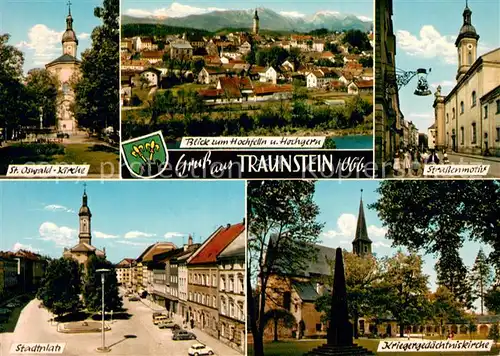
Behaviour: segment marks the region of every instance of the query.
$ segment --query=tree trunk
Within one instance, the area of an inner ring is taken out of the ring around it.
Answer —
[[[358,325],[359,320],[359,316],[357,312],[355,312],[354,315],[354,338],[357,339],[358,339],[359,334]]]
[[[278,318],[276,317],[274,317],[274,342],[277,342],[278,340]]]
[[[483,285],[482,276],[480,276],[480,291],[481,307],[481,315],[484,315],[483,308],[484,305],[483,300]]]
[[[250,273],[246,273],[247,285],[247,296],[248,314],[248,318],[250,325],[250,329],[252,333],[253,337],[254,344],[253,353],[256,356],[264,355],[263,336],[257,326],[257,307],[255,304],[255,299],[253,296],[252,288],[250,278]]]
[[[400,322],[399,325],[400,337],[404,337],[404,326],[402,322]]]

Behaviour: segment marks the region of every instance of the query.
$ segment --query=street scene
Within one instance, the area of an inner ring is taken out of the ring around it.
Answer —
[[[245,355],[246,330],[245,281],[245,254],[246,238],[244,216],[244,182],[226,182],[145,184],[140,191],[128,192],[129,184],[117,182],[98,183],[4,182],[1,187],[5,198],[22,192],[37,198],[19,210],[32,211],[32,219],[19,228],[17,215],[5,216],[11,222],[3,224],[1,234],[7,238],[0,240],[0,353],[8,356],[17,349],[31,345],[60,343],[65,346],[62,355],[84,355],[108,352],[120,355]],[[165,217],[159,208],[167,198],[176,200],[175,213]],[[127,198],[120,202],[123,213],[116,212],[116,203],[107,199],[109,192]],[[138,209],[137,201],[144,201],[144,209]],[[61,191],[65,192],[64,198],[54,194]],[[220,207],[214,211],[214,204]]]
[[[471,180],[386,180],[366,182],[342,181],[251,181],[247,183],[248,261],[253,297],[248,302],[249,355],[308,355],[367,355],[380,354],[379,345],[417,342],[431,347],[437,343],[458,345],[468,340],[491,342],[489,351],[464,351],[448,349],[446,355],[498,355],[500,336],[500,276],[498,234],[500,211],[500,182]],[[439,350],[423,352],[427,355],[438,354]],[[402,355],[406,352],[390,352],[395,355]]]
[[[424,3],[412,4],[398,0],[382,0],[376,2],[380,17],[376,19],[377,33],[381,36],[376,58],[375,69],[379,75],[375,91],[375,147],[379,178],[391,177],[408,178],[423,177],[424,166],[428,164],[447,165],[490,165],[489,172],[481,177],[500,177],[500,42],[497,34],[500,21],[498,16],[490,17],[491,12],[499,10],[499,4],[495,0],[457,2],[452,5],[443,3]],[[415,16],[415,13],[426,13],[426,16]],[[450,177],[460,178],[465,176],[458,174]]]
[[[121,58],[121,94],[123,139],[126,140],[162,129],[168,147],[177,148],[183,136],[322,135],[329,137],[325,148],[358,149],[373,149],[373,1],[346,2],[335,5],[322,2],[311,2],[307,4],[277,2],[263,5],[257,3],[242,7],[225,0],[214,1],[208,8],[202,2],[198,6],[176,2],[166,6],[141,0],[121,2],[122,21],[120,50]]]
[[[92,0],[84,3],[58,2],[10,2],[2,6],[2,30],[0,34],[1,72],[0,93],[0,176],[7,174],[9,164],[53,164],[90,165],[89,178],[115,178],[119,176],[119,64],[117,59],[119,50],[119,1]],[[23,22],[16,21],[16,14],[23,14]]]

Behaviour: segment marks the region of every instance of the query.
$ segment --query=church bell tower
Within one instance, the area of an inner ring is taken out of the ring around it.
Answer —
[[[258,35],[259,31],[259,18],[257,9],[256,8],[255,13],[253,20],[253,33],[254,35]]]
[[[79,236],[78,234],[79,239],[79,243],[85,243],[91,246],[91,217],[92,215],[88,206],[88,201],[87,203],[88,198],[86,193],[86,189],[84,186],[84,192],[82,198],[82,205],[79,211]]]
[[[455,42],[455,46],[457,47],[458,55],[458,69],[456,79],[458,82],[462,78],[476,60],[477,56],[477,46],[479,37],[474,26],[473,27],[471,19],[472,11],[469,9],[467,0],[466,1],[466,6],[463,12],[463,23],[458,36]]]
[[[359,256],[364,256],[372,254],[372,241],[369,239],[367,229],[365,217],[363,204],[362,195],[363,190],[361,190],[361,194],[359,210],[357,224],[356,229],[355,238],[352,243],[353,247],[353,253]]]

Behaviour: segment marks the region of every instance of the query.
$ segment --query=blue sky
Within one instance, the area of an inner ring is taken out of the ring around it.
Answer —
[[[150,16],[158,16],[181,17],[193,14],[199,14],[219,9],[224,10],[241,10],[264,7],[275,11],[279,13],[284,12],[291,16],[297,16],[312,15],[320,11],[335,11],[344,14],[353,14],[365,19],[373,19],[373,0],[363,0],[351,1],[347,0],[337,1],[329,1],[325,0],[319,1],[276,1],[248,0],[244,2],[239,2],[223,0],[216,0],[212,1],[202,0],[183,0],[175,1],[141,0],[122,0],[121,4],[122,13],[128,15],[141,17]]]
[[[456,82],[455,78],[457,71],[457,51],[454,43],[463,22],[462,14],[465,7],[465,1],[444,1],[421,0],[413,2],[402,0],[394,0],[394,10],[393,21],[397,42],[396,67],[409,72],[418,68],[432,68],[431,74],[427,77],[433,94],[438,84],[442,86],[442,94],[448,94]],[[496,48],[500,47],[500,2],[496,0],[469,0],[468,5],[472,12],[472,23],[480,37],[478,44],[478,56]],[[415,123],[420,132],[427,132],[428,127],[434,122],[434,115],[433,106],[434,96],[420,97],[413,95],[417,82],[416,77],[407,86],[402,88],[400,92],[400,103],[403,114],[407,120]]]
[[[321,209],[318,221],[326,223],[321,235],[322,245],[336,248],[341,247],[352,252],[352,242],[354,238],[360,200],[360,189],[363,189],[363,198],[365,215],[369,236],[372,241],[372,250],[378,257],[389,256],[393,255],[399,248],[391,248],[392,241],[385,238],[386,230],[378,216],[375,210],[368,209],[367,205],[377,201],[378,195],[375,191],[380,183],[376,181],[320,181],[316,183],[315,201]],[[479,250],[482,245],[476,242],[466,242],[460,252],[462,258],[466,266],[471,267],[473,264]],[[435,291],[436,285],[436,274],[434,270],[436,259],[431,255],[425,255],[424,260],[424,273],[430,276],[430,288]],[[483,249],[487,254],[491,251],[489,247],[483,245]]]
[[[61,38],[66,28],[66,18],[68,11],[67,0],[59,1],[25,0],[27,1],[0,1],[0,32],[11,34],[9,44],[17,46],[24,54],[25,58],[24,70],[41,67],[62,55]],[[73,28],[79,41],[77,57],[81,58],[80,53],[91,45],[90,35],[94,27],[100,24],[100,20],[94,16],[94,8],[102,5],[102,0],[93,0],[77,1],[73,0],[71,7],[73,19]]]
[[[125,258],[137,258],[147,246],[157,241],[170,241],[179,246],[187,242],[187,234],[193,234],[194,242],[201,242],[206,238],[219,226],[242,221],[245,213],[244,182],[240,181],[226,182],[189,182],[157,181],[109,182],[87,182],[88,203],[92,214],[92,244],[99,248],[105,247],[109,260],[116,263]],[[62,256],[64,247],[72,247],[77,243],[78,217],[77,213],[82,203],[83,183],[79,182],[0,182],[0,201],[4,202],[0,217],[0,250],[11,250],[15,248],[26,248],[57,258]]]

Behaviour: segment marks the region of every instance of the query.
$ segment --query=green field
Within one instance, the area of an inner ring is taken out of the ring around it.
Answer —
[[[315,348],[324,344],[327,341],[323,339],[321,340],[300,340],[272,342],[265,343],[264,351],[266,356],[301,356]],[[434,356],[440,355],[453,356],[466,355],[470,356],[481,355],[499,355],[500,349],[498,346],[493,348],[490,352],[467,352],[455,353],[451,352],[439,353],[436,352],[432,353],[421,352],[415,353],[405,352],[407,353],[397,353],[393,352],[389,353],[378,353],[378,355],[403,356],[433,355]],[[355,343],[377,354],[376,351],[380,340],[376,339],[357,339]],[[253,344],[248,344],[248,356],[253,355]]]

